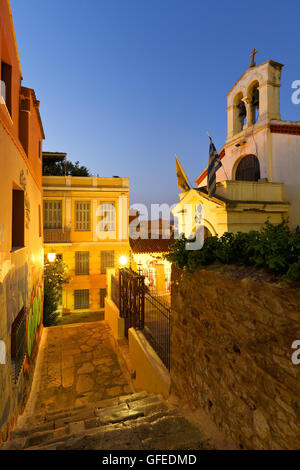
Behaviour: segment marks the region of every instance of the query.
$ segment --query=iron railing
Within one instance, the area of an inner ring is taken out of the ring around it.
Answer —
[[[143,334],[156,352],[169,371],[170,369],[170,322],[171,308],[167,298],[165,299],[160,296],[152,294],[145,286],[144,276],[140,275],[128,268],[124,268],[119,270],[119,282],[113,274],[111,277],[111,298],[118,307],[120,312],[120,316],[125,319],[125,335],[128,339],[128,329],[132,327],[142,330]]]
[[[44,228],[44,241],[45,243],[66,242],[71,242],[71,230],[68,228],[54,229],[50,229]]]
[[[112,300],[119,309],[120,307],[120,297],[119,286],[119,282],[115,276],[113,275],[111,275],[111,298]]]
[[[12,368],[13,378],[15,383],[17,382],[20,373],[23,366],[26,348],[26,318],[25,309],[24,307],[15,320],[12,325],[11,336],[11,348]]]
[[[128,337],[128,329],[132,327],[139,329],[144,329],[144,300],[145,292],[144,277],[127,268],[123,268],[119,270],[119,281],[120,301],[119,308],[121,317],[125,319],[125,336]]]
[[[162,361],[169,371],[170,369],[170,320],[171,312],[170,305],[157,296],[147,293],[145,297],[144,324],[144,334],[147,339]]]

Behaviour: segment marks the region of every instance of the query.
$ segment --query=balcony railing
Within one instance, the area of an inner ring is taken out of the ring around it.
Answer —
[[[44,228],[44,242],[47,243],[64,243],[71,242],[71,231],[69,228],[53,229],[48,229]]]

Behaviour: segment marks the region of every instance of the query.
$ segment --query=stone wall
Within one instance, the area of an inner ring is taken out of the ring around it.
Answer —
[[[294,351],[291,347],[294,340],[300,339],[300,290],[280,284],[262,273],[248,268],[214,266],[199,271],[189,276],[174,270],[172,278],[171,391],[193,407],[205,409],[224,433],[244,449],[300,449],[300,365],[294,365],[290,359]]]

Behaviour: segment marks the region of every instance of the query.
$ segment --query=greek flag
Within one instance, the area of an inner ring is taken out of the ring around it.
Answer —
[[[209,197],[214,197],[216,190],[216,171],[220,168],[222,164],[219,158],[219,156],[214,145],[212,140],[210,136],[209,135],[210,140],[209,155],[209,160],[207,178],[207,185],[208,193]]]

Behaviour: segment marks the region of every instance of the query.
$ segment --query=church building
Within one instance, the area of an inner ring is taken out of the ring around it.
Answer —
[[[201,203],[206,235],[221,235],[227,231],[233,232],[259,230],[267,220],[273,223],[280,223],[283,217],[288,218],[291,227],[296,228],[300,223],[300,187],[299,182],[300,160],[300,121],[281,121],[280,106],[280,93],[282,64],[269,60],[257,66],[254,61],[255,49],[251,55],[252,59],[249,67],[234,85],[227,95],[227,139],[219,154],[222,164],[216,174],[216,192],[214,197],[209,197],[207,189],[207,169],[202,172],[196,181],[197,187],[190,189],[179,194],[180,200],[172,211],[179,219],[179,230],[187,234],[184,216],[187,207],[192,207],[194,212]],[[191,220],[195,220],[195,213]]]

